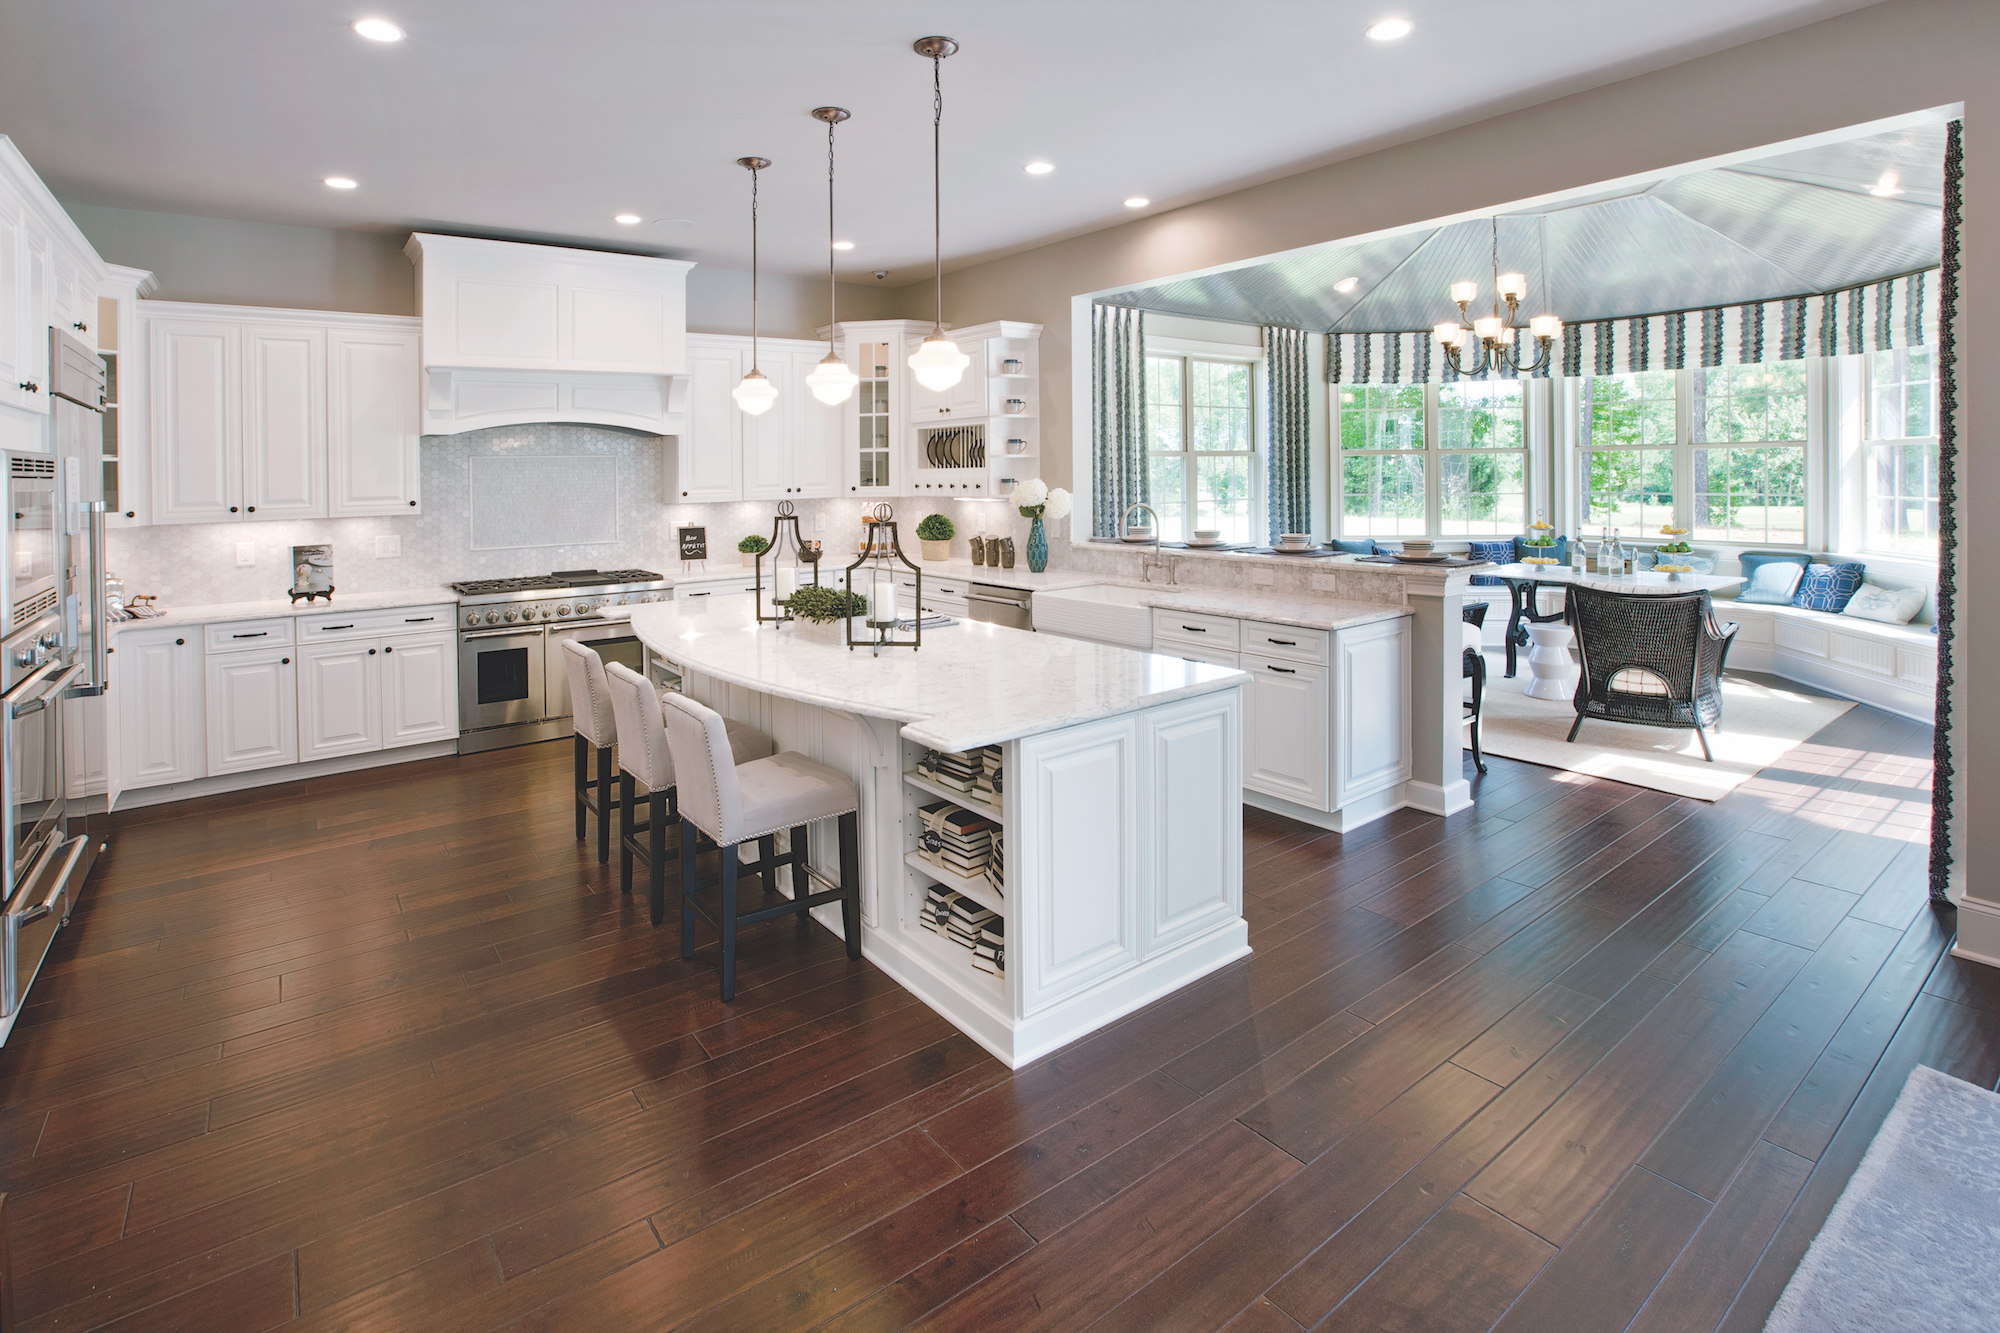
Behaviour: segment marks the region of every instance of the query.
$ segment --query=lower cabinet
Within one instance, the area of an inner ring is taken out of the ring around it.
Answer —
[[[192,626],[175,629],[125,630],[118,634],[111,660],[112,682],[110,702],[115,713],[118,736],[115,751],[122,790],[192,780],[206,775],[205,705],[201,628]]]
[[[1246,750],[1244,786],[1318,809],[1326,809],[1330,789],[1329,758],[1330,745],[1328,672],[1324,666],[1244,654],[1239,664],[1252,678],[1246,690],[1245,724]]]
[[[455,738],[459,732],[456,639],[451,634],[407,635],[383,640],[382,668],[383,746],[389,748]]]
[[[301,759],[307,761],[453,738],[457,734],[456,645],[449,634],[434,633],[311,644],[302,650],[298,690]]]
[[[282,647],[228,652],[208,656],[205,667],[208,774],[212,776],[295,763],[299,760],[294,648]]]

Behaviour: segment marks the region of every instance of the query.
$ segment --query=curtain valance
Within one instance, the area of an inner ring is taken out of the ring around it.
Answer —
[[[1931,269],[1884,281],[1818,295],[1634,317],[1566,324],[1554,358],[1553,372],[1571,377],[1853,354],[1935,344],[1938,318],[1938,270]],[[1428,329],[1423,331],[1327,334],[1327,380],[1339,384],[1391,384],[1457,380]]]

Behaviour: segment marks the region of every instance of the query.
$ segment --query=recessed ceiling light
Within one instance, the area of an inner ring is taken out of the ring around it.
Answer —
[[[1397,40],[1409,35],[1413,30],[1414,25],[1409,19],[1397,17],[1383,19],[1366,29],[1366,35],[1375,40],[1385,42]]]
[[[851,250],[855,248],[855,243],[850,241],[836,241],[832,243],[833,250],[846,251]]]
[[[693,220],[676,218],[658,219],[654,225],[664,228],[677,229],[693,228],[696,224]]]
[[[614,216],[614,221],[622,225],[637,225],[643,220],[639,215],[631,213],[621,213]]]
[[[1334,284],[1334,290],[1339,293],[1348,293],[1354,290],[1358,285],[1359,277],[1350,276],[1342,279]]]
[[[1906,192],[1899,186],[1899,178],[1896,172],[1890,171],[1883,173],[1876,184],[1870,187],[1868,192],[1877,197],[1892,197]]]
[[[1136,209],[1148,207],[1150,204],[1150,199],[1136,196],[1123,201],[1126,207]]]
[[[1025,171],[1029,174],[1039,175],[1051,173],[1054,169],[1053,164],[1045,161],[1037,161],[1026,164]]]
[[[403,40],[406,34],[402,28],[385,19],[372,17],[355,20],[351,26],[357,34],[368,40],[384,43],[391,43]]]
[[[339,190],[350,190],[357,188],[357,182],[353,179],[344,177],[334,176],[325,178],[324,183],[327,187]]]

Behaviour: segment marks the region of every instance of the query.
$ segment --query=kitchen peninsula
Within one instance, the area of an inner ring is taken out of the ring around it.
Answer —
[[[863,955],[1012,1067],[1049,1052],[1249,952],[1241,902],[1242,671],[985,624],[962,623],[925,634],[922,648],[871,655],[830,639],[755,623],[751,597],[635,607],[631,625],[654,661],[669,665],[690,695],[853,777],[861,793]],[[920,855],[921,808],[942,798],[991,816],[1003,829],[1005,880],[1000,888],[962,879]],[[1005,919],[1004,974],[978,971],[967,952],[920,922],[927,896],[938,883],[966,892]],[[1001,746],[1003,779],[996,793],[958,792],[918,771],[928,751],[967,752]],[[830,826],[813,829],[812,862],[830,876],[837,861]]]

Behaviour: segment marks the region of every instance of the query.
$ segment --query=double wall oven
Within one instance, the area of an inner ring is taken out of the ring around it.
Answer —
[[[459,623],[460,752],[468,753],[562,737],[574,729],[563,643],[572,639],[587,644],[605,660],[643,671],[643,648],[629,626],[630,605],[671,598],[670,584],[659,574],[642,570],[598,571],[586,570],[523,578],[454,583],[460,596]]]

